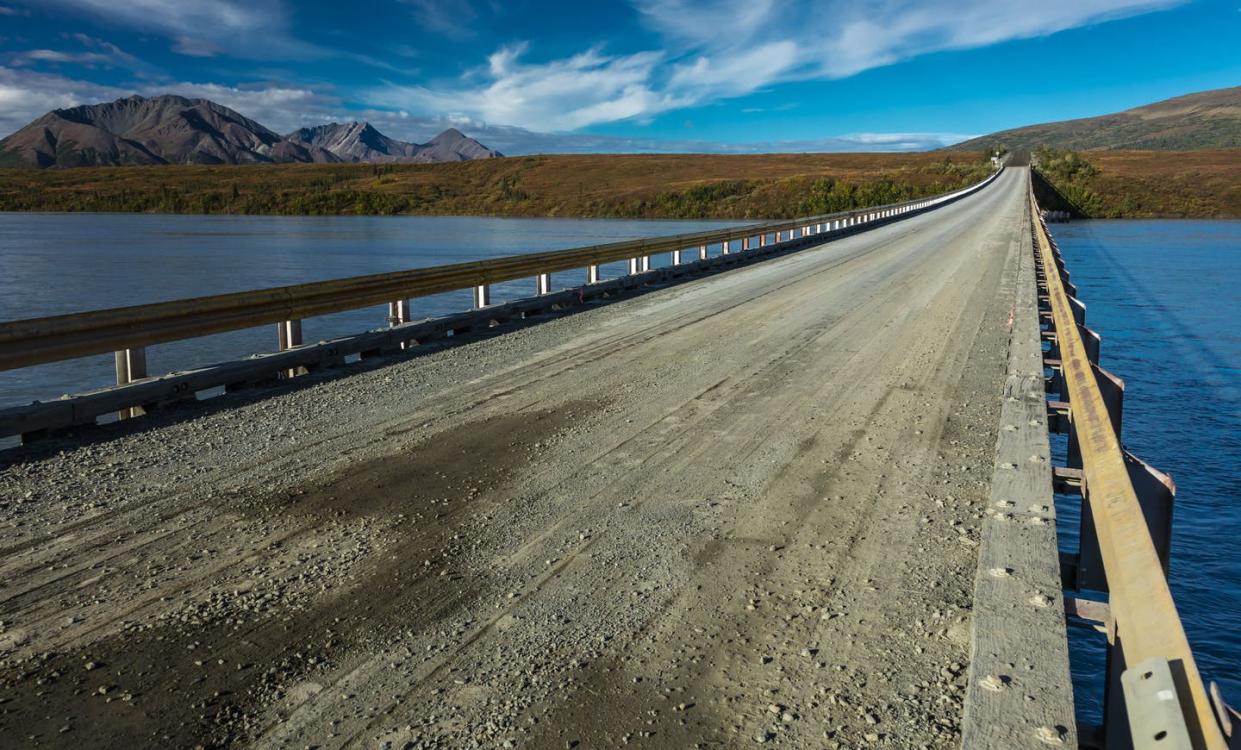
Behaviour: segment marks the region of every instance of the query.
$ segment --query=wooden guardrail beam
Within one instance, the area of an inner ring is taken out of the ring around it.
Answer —
[[[1225,750],[1227,746],[1216,719],[1174,603],[1165,572],[1126,467],[1124,454],[1103,396],[1099,388],[1060,269],[1031,187],[1029,197],[1056,335],[1063,376],[1069,394],[1070,414],[1080,449],[1083,476],[1109,591],[1109,603],[1127,667],[1153,660],[1167,661],[1193,748]]]

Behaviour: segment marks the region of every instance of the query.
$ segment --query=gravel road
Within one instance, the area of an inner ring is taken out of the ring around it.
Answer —
[[[989,490],[1024,198],[1025,172],[1013,168],[985,190],[946,208],[785,257],[659,290],[494,338],[242,400],[233,408],[98,430],[96,439],[10,451],[0,476],[0,737],[30,747],[670,747],[950,747],[958,745],[979,521]]]

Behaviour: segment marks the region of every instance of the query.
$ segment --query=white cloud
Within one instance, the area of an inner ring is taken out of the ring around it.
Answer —
[[[592,49],[562,60],[538,64],[528,64],[521,61],[524,46],[502,48],[491,55],[486,70],[472,74],[488,80],[467,90],[391,85],[368,92],[362,97],[374,104],[399,109],[441,113],[542,130],[573,130],[598,122],[612,121],[651,114],[687,104],[668,92],[656,92],[649,83],[664,55],[659,52],[643,52],[630,55],[611,56]]]
[[[784,81],[843,77],[931,52],[979,47],[1008,40],[1046,35],[1071,28],[1174,6],[1186,0],[1046,0],[1034,5],[1025,0],[843,0],[780,2],[773,0],[632,0],[644,23],[664,39],[663,49],[609,55],[595,47],[567,58],[525,63],[526,46],[505,46],[491,55],[487,66],[469,72],[458,80],[423,86],[387,85],[366,94],[373,103],[398,109],[443,112],[535,130],[569,131],[601,123],[630,119],[640,121],[666,111],[744,95]]]
[[[135,94],[149,96],[172,93],[191,98],[205,98],[228,107],[280,133],[285,133],[306,125],[344,119],[339,98],[307,88],[280,84],[259,84],[251,86],[234,86],[193,82],[146,84],[131,88],[101,85],[21,68],[0,67],[0,138],[11,133],[51,110],[109,101]]]
[[[20,0],[25,3],[43,8],[58,7],[70,12],[87,14],[105,22],[129,28],[157,32],[174,40],[174,50],[188,55],[207,56],[224,52],[256,59],[305,58],[323,54],[321,50],[293,38],[289,32],[288,14],[282,0]]]
[[[401,0],[411,7],[415,19],[420,26],[429,31],[456,39],[465,39],[475,35],[474,25],[479,16],[470,0]]]
[[[133,93],[122,89],[69,79],[61,76],[18,69],[0,67],[0,133],[7,134],[24,126],[30,121],[53,109],[70,107],[86,102],[110,100]]]
[[[85,34],[63,34],[64,38],[78,42],[85,49],[72,51],[45,49],[37,49],[10,53],[9,58],[12,65],[21,66],[42,63],[83,65],[90,67],[126,68],[134,70],[146,70],[150,67],[114,44]]]
[[[227,107],[281,134],[309,125],[315,125],[338,118],[341,111],[339,98],[302,87],[276,84],[245,86],[231,86],[212,83],[197,83],[183,82],[150,87],[140,92],[146,95],[172,93],[191,98],[204,98]]]

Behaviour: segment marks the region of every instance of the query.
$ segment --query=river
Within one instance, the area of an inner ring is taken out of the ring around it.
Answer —
[[[1218,681],[1231,704],[1241,706],[1241,631],[1236,622],[1241,609],[1241,460],[1241,333],[1236,318],[1241,309],[1241,221],[1126,221],[1090,221],[1050,225],[1081,298],[1087,306],[1087,324],[1102,337],[1100,364],[1125,381],[1122,439],[1131,452],[1174,478],[1176,489],[1169,581],[1199,667],[1206,679]],[[1102,654],[1098,639],[1079,630],[1073,634],[1074,679],[1079,715],[1100,717]],[[1078,498],[1059,498],[1061,540],[1076,546]]]

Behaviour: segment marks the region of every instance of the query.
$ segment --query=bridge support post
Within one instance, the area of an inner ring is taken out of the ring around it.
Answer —
[[[741,241],[741,250],[743,253],[751,249],[750,237],[744,237]]]
[[[706,260],[708,257],[708,246],[704,244],[699,246],[698,251],[698,260]]]
[[[601,278],[599,266],[598,264],[592,264],[587,266],[587,275],[586,284],[596,284],[600,282]]]
[[[758,245],[760,249],[766,246],[766,233],[759,235],[759,241]]]
[[[650,256],[642,256],[640,259],[640,267],[642,272],[646,272],[650,270]]]
[[[721,244],[721,254],[726,255],[731,254],[731,243],[728,241],[723,241]]]
[[[639,258],[635,257],[628,260],[628,275],[637,275],[640,271],[640,262]]]
[[[491,288],[489,284],[481,284],[473,287],[473,309],[477,310],[482,309],[491,305]]]
[[[147,377],[147,367],[145,351],[145,347],[137,347],[114,352],[116,380],[117,385],[124,385]],[[127,419],[145,414],[146,410],[140,406],[122,409],[117,412],[118,419]]]
[[[536,295],[539,296],[550,294],[551,290],[551,281],[549,272],[536,275]]]
[[[678,266],[682,264],[682,250],[676,249],[671,252],[671,262],[673,266]]]

